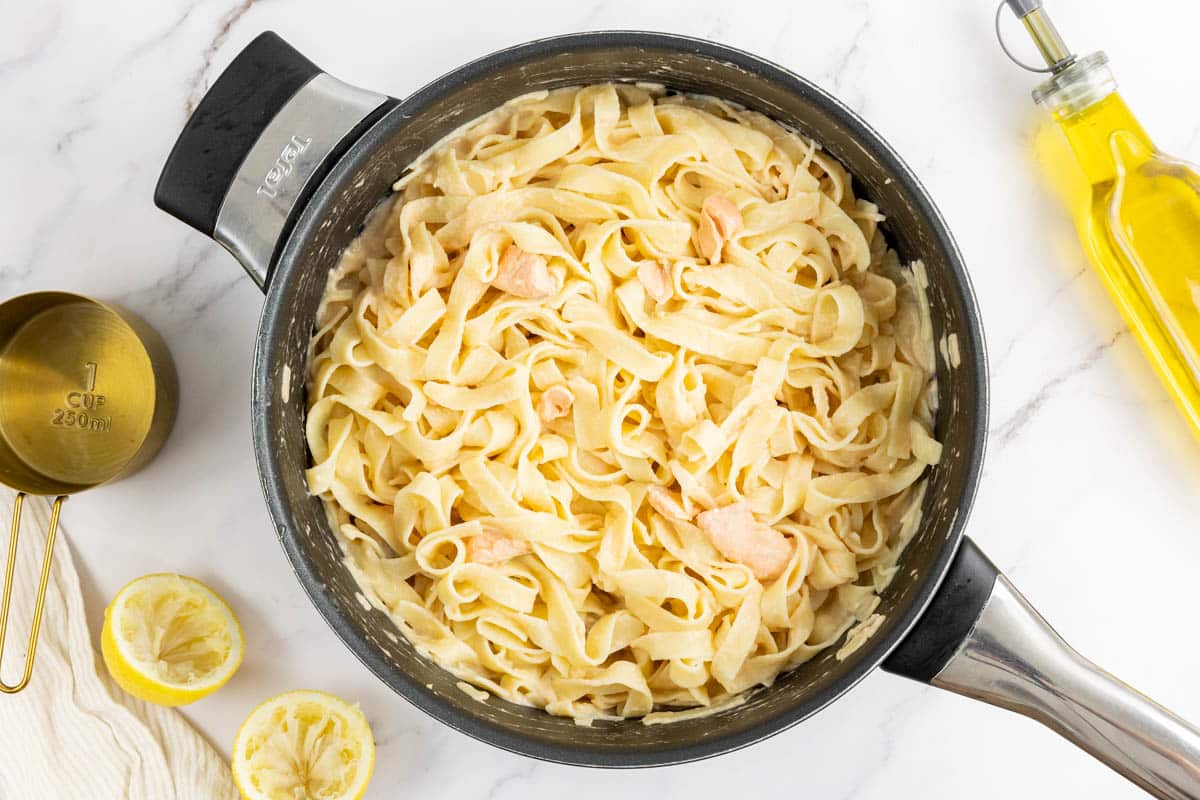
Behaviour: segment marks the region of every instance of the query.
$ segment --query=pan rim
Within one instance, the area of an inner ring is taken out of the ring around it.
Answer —
[[[283,247],[269,285],[256,339],[252,397],[253,408],[261,409],[278,399],[277,368],[284,362],[283,334],[294,321],[281,315],[280,293],[300,269],[302,247],[320,226],[329,188],[340,184],[392,129],[388,123],[436,103],[452,89],[502,67],[549,54],[622,46],[686,52],[729,63],[814,101],[844,124],[858,143],[880,160],[911,195],[918,213],[929,222],[963,305],[970,347],[962,348],[972,355],[976,404],[962,492],[956,503],[958,510],[938,554],[896,623],[886,634],[872,639],[857,662],[839,680],[747,730],[675,747],[624,751],[599,751],[560,742],[552,744],[530,738],[462,710],[426,687],[393,663],[349,622],[322,582],[300,542],[295,520],[282,487],[283,465],[278,461],[273,443],[277,438],[266,414],[253,414],[253,441],[261,486],[278,537],[293,570],[314,605],[338,637],[375,676],[410,703],[448,727],[502,749],[545,761],[577,766],[628,768],[677,765],[735,751],[773,736],[814,715],[857,685],[905,638],[939,588],[958,549],[976,495],[984,457],[988,419],[987,355],[977,300],[960,251],[944,219],[920,180],[883,137],[846,105],[810,81],[770,61],[741,50],[699,38],[648,31],[619,30],[569,34],[542,38],[493,52],[449,72],[405,98],[352,146],[309,200]]]

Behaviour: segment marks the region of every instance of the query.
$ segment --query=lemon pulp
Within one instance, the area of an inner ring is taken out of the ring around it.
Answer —
[[[364,792],[373,768],[374,745],[368,723],[359,709],[334,696],[314,691],[300,690],[279,695],[256,708],[242,725],[234,742],[232,768],[239,790],[247,800],[292,800],[299,797],[309,800],[357,800]]]
[[[140,698],[164,705],[180,705],[192,702],[216,690],[231,677],[242,659],[244,643],[240,625],[229,606],[207,586],[193,579],[171,574],[155,574],[136,579],[121,589],[107,610],[101,640],[103,657],[113,677],[122,688]]]

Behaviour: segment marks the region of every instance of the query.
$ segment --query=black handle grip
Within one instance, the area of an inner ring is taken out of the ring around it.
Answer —
[[[948,572],[938,591],[916,624],[882,664],[885,670],[929,684],[948,662],[971,633],[991,595],[999,571],[970,538],[964,537]]]
[[[272,31],[267,31],[255,38],[233,61],[206,93],[177,140],[167,160],[155,189],[154,201],[157,206],[209,236],[213,235],[222,201],[242,162],[263,131],[289,99],[321,70]]]

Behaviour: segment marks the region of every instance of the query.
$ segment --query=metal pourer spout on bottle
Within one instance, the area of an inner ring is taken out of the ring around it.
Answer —
[[[996,31],[1004,51],[1019,67],[1050,76],[1033,91],[1033,99],[1050,113],[1059,147],[1044,149],[1055,154],[1041,160],[1060,194],[1066,199],[1086,253],[1150,363],[1195,435],[1200,439],[1200,169],[1159,151],[1118,92],[1104,52],[1078,57],[1070,51],[1039,0],[1003,0],[996,11]],[[1024,25],[1046,66],[1033,68],[1013,55],[1001,36],[1001,14],[1007,6]]]

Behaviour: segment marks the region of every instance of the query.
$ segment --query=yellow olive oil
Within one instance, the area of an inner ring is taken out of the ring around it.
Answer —
[[[1159,152],[1116,90],[1102,53],[1081,59],[1035,95],[1049,109],[1068,147],[1040,148],[1043,158],[1068,159],[1073,163],[1047,165],[1059,192],[1065,194],[1086,252],[1153,367],[1194,432],[1200,438],[1200,175],[1195,167]]]
[[[1051,76],[1033,92],[1034,99],[1049,111],[1055,125],[1046,127],[1035,139],[1036,148],[1051,184],[1069,205],[1085,251],[1141,347],[1195,435],[1200,439],[1200,175],[1197,168],[1159,151],[1119,94],[1104,52],[1096,52],[1080,58],[1069,50],[1040,0],[1006,0],[997,11],[996,30],[1003,50],[1019,67]],[[1030,67],[1010,51],[1000,29],[1000,12],[1007,6],[1026,29],[1047,67]]]

